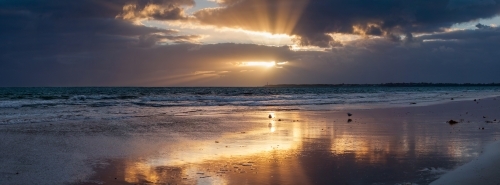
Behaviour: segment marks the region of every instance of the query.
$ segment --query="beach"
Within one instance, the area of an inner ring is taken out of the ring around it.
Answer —
[[[183,0],[0,0],[0,185],[500,185],[500,0]]]
[[[242,110],[227,112],[207,113],[201,110],[151,116],[135,116],[127,119],[109,120],[73,120],[12,124],[0,125],[0,161],[2,168],[0,172],[0,184],[430,184],[457,184],[453,179],[467,178],[467,183],[498,184],[500,180],[497,176],[500,164],[498,146],[500,139],[500,99],[494,98],[479,99],[475,100],[452,100],[430,105],[409,104],[405,106],[376,108],[357,108],[326,110]],[[448,124],[450,119],[457,120],[457,124]],[[481,176],[472,175],[480,170]]]

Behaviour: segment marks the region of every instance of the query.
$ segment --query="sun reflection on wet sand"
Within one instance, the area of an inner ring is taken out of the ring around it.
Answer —
[[[446,161],[465,161],[477,156],[476,138],[463,139],[451,134],[455,129],[463,129],[469,125],[461,125],[454,127],[444,124],[436,124],[432,119],[422,122],[410,116],[395,118],[389,116],[400,113],[388,112],[377,112],[380,116],[375,116],[367,110],[367,114],[357,113],[352,122],[346,122],[346,116],[341,112],[328,113],[314,112],[260,112],[248,114],[243,117],[233,116],[227,119],[223,124],[235,124],[235,130],[209,133],[203,139],[181,138],[174,143],[166,142],[155,155],[145,156],[140,159],[127,159],[124,165],[124,180],[129,183],[152,182],[164,182],[170,178],[177,179],[179,184],[236,184],[243,181],[252,184],[312,184],[336,181],[342,183],[353,182],[352,172],[363,173],[363,177],[357,180],[361,183],[384,181],[380,179],[388,178],[398,183],[406,179],[427,183],[434,177],[421,178],[423,174],[422,169],[439,166],[450,169],[457,164]],[[383,177],[387,173],[393,173],[393,177]],[[243,130],[238,130],[238,126],[246,125]],[[273,118],[267,118],[270,113]]]

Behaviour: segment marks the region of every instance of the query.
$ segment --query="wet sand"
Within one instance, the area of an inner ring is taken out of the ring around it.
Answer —
[[[240,111],[214,115],[206,115],[202,112],[193,112],[183,115],[161,115],[153,117],[139,117],[126,120],[95,122],[44,123],[0,126],[0,166],[0,184],[295,184],[428,184],[438,179],[434,184],[455,184],[457,179],[469,179],[463,182],[483,182],[480,184],[496,184],[500,182],[500,177],[496,177],[499,165],[498,144],[500,140],[500,99],[491,98],[477,101],[448,102],[443,104],[426,106],[412,105],[402,108],[363,109],[332,111]],[[447,123],[451,119],[460,122],[452,125]],[[269,119],[267,114],[272,114],[273,118]],[[354,114],[348,118],[347,112]],[[478,171],[482,176],[474,175]]]

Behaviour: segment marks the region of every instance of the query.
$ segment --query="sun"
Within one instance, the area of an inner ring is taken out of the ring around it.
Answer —
[[[250,67],[254,66],[259,67],[263,67],[268,68],[276,66],[276,62],[274,61],[267,62],[265,61],[251,61],[249,62],[244,62],[240,63],[240,66],[246,66]]]

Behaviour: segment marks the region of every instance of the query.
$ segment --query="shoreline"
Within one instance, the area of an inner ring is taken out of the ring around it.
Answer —
[[[312,87],[483,87],[500,86],[500,83],[428,83],[422,82],[424,83],[389,83],[367,84],[343,84],[345,83],[339,84],[268,84],[261,87],[267,87],[271,88],[276,87],[280,88],[283,87],[295,87],[299,88]]]
[[[451,101],[447,103],[425,106],[415,106],[369,109],[355,109],[332,111],[306,111],[302,110],[233,112],[228,114],[206,115],[191,114],[182,116],[164,115],[153,117],[136,117],[129,120],[54,122],[0,126],[1,149],[13,148],[0,153],[1,165],[6,167],[0,173],[3,177],[0,184],[28,184],[36,182],[40,184],[58,184],[62,183],[83,184],[115,183],[130,184],[149,182],[186,184],[226,182],[230,185],[243,180],[255,184],[321,184],[335,182],[356,184],[377,183],[407,183],[428,184],[445,172],[454,169],[480,157],[483,147],[500,139],[499,122],[485,123],[493,120],[500,108],[499,101],[495,97],[473,101]],[[446,123],[449,119],[464,120],[454,126]],[[266,118],[269,113],[275,115],[273,119]],[[354,113],[352,117],[347,117],[346,112]],[[389,177],[383,173],[393,173]]]
[[[435,181],[429,185],[458,185],[481,184],[486,185],[490,184],[494,185],[500,183],[500,178],[498,175],[500,171],[500,141],[496,141],[487,145],[481,155],[475,159],[466,164],[455,169],[445,174]]]

